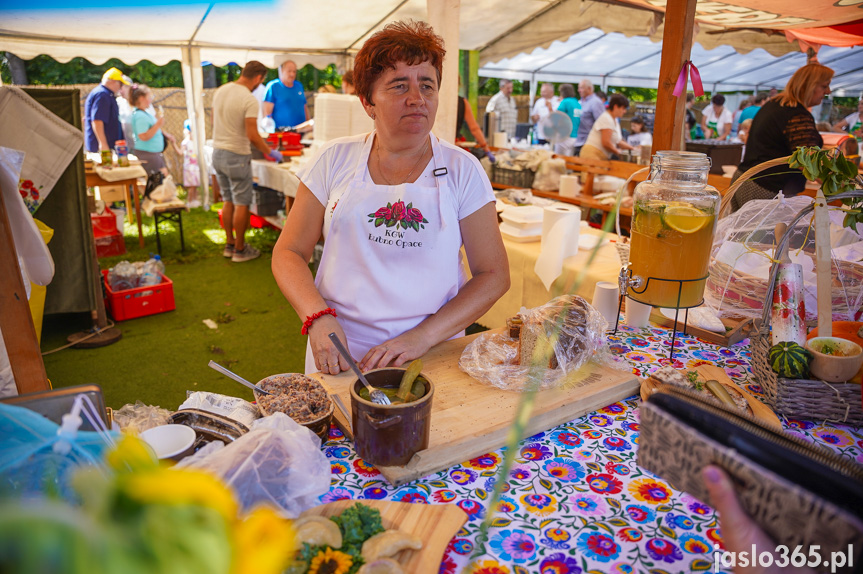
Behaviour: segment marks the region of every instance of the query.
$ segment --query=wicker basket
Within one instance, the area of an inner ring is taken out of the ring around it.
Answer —
[[[779,377],[769,364],[768,355],[771,344],[771,335],[767,325],[763,322],[751,338],[752,371],[761,386],[767,401],[777,413],[788,417],[819,421],[830,421],[859,426],[863,425],[863,404],[861,404],[861,385],[856,383],[845,383],[831,384],[820,380],[790,379]]]
[[[767,401],[777,413],[788,417],[819,421],[830,421],[859,426],[863,425],[863,404],[861,400],[861,385],[856,383],[845,383],[831,384],[821,380],[789,379],[781,377],[771,368],[768,357],[772,343],[770,330],[771,304],[778,266],[774,265],[767,283],[763,287],[762,319],[751,337],[751,366],[753,374],[761,386]],[[777,252],[781,252],[788,243],[794,226],[803,217],[814,210],[811,204],[799,213],[777,245]],[[862,191],[838,194],[834,199],[863,196]]]
[[[535,177],[535,173],[531,169],[517,170],[505,168],[492,164],[492,179],[494,183],[520,188],[531,188]]]
[[[706,289],[710,291],[717,300],[733,302],[736,308],[748,308],[762,313],[764,301],[769,301],[768,292],[768,281],[739,271],[728,264],[712,259],[709,268],[709,277],[706,283]],[[848,308],[848,301],[854,302],[863,300],[863,266],[858,263],[839,260],[834,260],[831,267],[832,275],[832,283],[834,290],[832,305],[834,311],[854,313]],[[773,249],[774,245],[752,244],[753,249],[767,252]],[[814,254],[807,253],[814,261]],[[847,295],[847,301],[843,294]]]

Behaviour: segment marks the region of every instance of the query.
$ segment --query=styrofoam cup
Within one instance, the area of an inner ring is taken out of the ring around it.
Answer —
[[[592,306],[601,313],[608,323],[609,328],[614,328],[618,317],[619,301],[619,288],[617,283],[606,281],[601,281],[596,283],[592,301]]]
[[[649,318],[652,310],[652,306],[641,303],[626,296],[625,309],[625,314],[624,323],[635,328],[644,328],[648,326],[649,322]]]

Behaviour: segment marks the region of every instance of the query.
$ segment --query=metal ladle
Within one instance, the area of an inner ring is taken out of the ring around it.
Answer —
[[[390,406],[391,402],[384,392],[371,386],[352,358],[347,350],[341,342],[335,332],[331,332],[329,337],[339,352],[349,365],[354,372],[369,391],[371,400],[373,403]]]
[[[211,360],[208,365],[211,368],[256,391],[264,395],[272,395],[272,393],[265,391],[258,386],[248,381],[224,367]]]

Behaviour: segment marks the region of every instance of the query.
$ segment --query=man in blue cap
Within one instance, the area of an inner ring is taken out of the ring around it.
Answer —
[[[86,100],[84,111],[85,143],[85,150],[89,152],[98,152],[102,150],[111,150],[114,146],[116,141],[124,139],[122,127],[119,116],[119,110],[115,97],[123,85],[129,85],[128,80],[119,69],[112,67],[104,73],[100,86],[91,91]]]

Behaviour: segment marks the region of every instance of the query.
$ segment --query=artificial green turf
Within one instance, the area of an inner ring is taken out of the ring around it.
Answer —
[[[233,263],[221,255],[225,237],[220,228],[214,206],[210,212],[198,209],[182,214],[187,253],[179,254],[179,234],[171,223],[162,223],[162,253],[167,275],[174,283],[175,311],[116,323],[124,336],[116,344],[96,349],[68,349],[44,356],[48,376],[55,388],[94,382],[102,387],[107,405],[116,408],[138,401],[174,410],[186,397],[187,391],[208,391],[251,399],[252,392],[206,366],[211,358],[253,382],[272,374],[303,371],[306,338],[300,335],[301,322],[279,290],[271,273],[271,252],[279,233],[273,230],[255,230],[247,234],[248,242],[263,251],[260,258],[246,263]],[[42,352],[64,345],[69,334],[90,328],[91,320],[85,315],[46,316],[42,336]],[[144,217],[145,250],[138,249],[137,228],[127,223],[125,230],[126,255],[102,259],[99,264],[104,270],[121,260],[145,260],[156,248],[152,219]],[[219,329],[213,330],[204,325],[204,318],[216,321]]]

